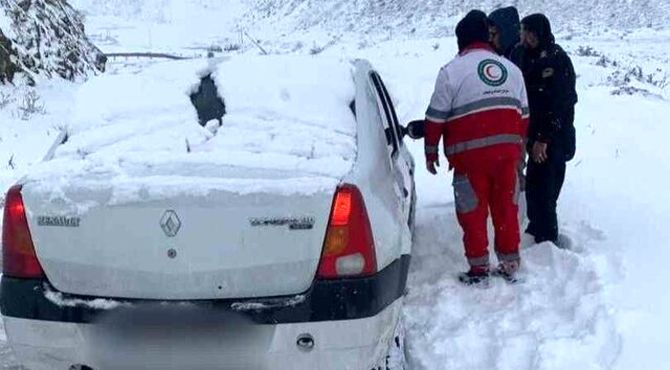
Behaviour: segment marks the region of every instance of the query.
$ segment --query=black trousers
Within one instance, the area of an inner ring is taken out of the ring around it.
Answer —
[[[551,158],[551,154],[549,159],[543,163],[537,163],[530,159],[528,164],[526,178],[526,188],[527,212],[528,218],[530,222],[526,232],[534,236],[537,243],[548,241],[557,242],[558,237],[557,202],[564,182],[566,170],[566,162],[560,158]]]

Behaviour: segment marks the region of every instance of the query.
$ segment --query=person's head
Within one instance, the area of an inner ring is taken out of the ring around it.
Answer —
[[[504,54],[519,42],[519,29],[520,25],[518,12],[516,8],[512,6],[497,9],[488,16],[490,37],[489,41],[499,54]]]
[[[554,42],[554,37],[551,30],[550,22],[546,16],[538,13],[525,17],[521,22],[521,30],[520,35],[522,44],[527,48],[531,49],[535,49],[539,47],[545,46]]]
[[[479,10],[472,10],[459,22],[456,28],[456,33],[459,51],[462,51],[469,46],[477,42],[488,43],[489,39],[489,31],[488,20],[485,13]]]
[[[520,39],[521,43],[525,48],[530,49],[536,49],[539,45],[539,40],[537,36],[534,32],[530,31],[522,24],[520,31]]]
[[[494,49],[500,53],[505,49],[502,44],[502,37],[501,32],[498,26],[492,23],[489,23],[489,42],[494,48]]]

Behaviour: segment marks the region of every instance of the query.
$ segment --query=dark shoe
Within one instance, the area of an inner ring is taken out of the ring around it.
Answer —
[[[518,283],[519,281],[517,274],[520,265],[520,261],[506,261],[500,263],[497,268],[493,272],[494,276],[502,278],[507,282],[511,284]]]
[[[461,283],[472,286],[474,285],[481,286],[487,286],[489,281],[490,275],[488,267],[480,267],[471,267],[469,271],[459,274],[458,278]]]
[[[529,224],[527,228],[526,228],[524,232],[529,235],[536,237],[536,232],[532,224]]]

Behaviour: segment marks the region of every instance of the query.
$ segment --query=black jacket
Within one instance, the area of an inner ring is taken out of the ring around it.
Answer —
[[[532,146],[535,141],[550,143],[564,160],[571,160],[575,153],[574,106],[578,100],[575,86],[576,80],[574,68],[569,57],[561,47],[552,41],[535,49],[531,50],[519,46],[514,49],[511,56],[512,61],[522,70],[527,88],[530,109],[529,146]]]

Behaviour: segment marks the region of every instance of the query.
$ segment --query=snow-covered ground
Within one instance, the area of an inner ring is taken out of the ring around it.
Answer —
[[[670,344],[670,295],[665,294],[670,275],[666,267],[670,256],[670,228],[665,224],[670,215],[670,197],[665,195],[670,169],[666,143],[670,130],[665,122],[670,115],[670,31],[643,29],[558,39],[571,54],[577,71],[580,100],[577,109],[578,155],[570,164],[559,210],[562,232],[573,241],[571,250],[561,250],[549,244],[535,245],[525,240],[523,252],[525,283],[511,286],[496,280],[490,289],[471,289],[456,283],[454,274],[466,268],[459,228],[455,219],[449,174],[432,177],[424,169],[422,142],[409,143],[418,167],[416,178],[418,189],[417,232],[405,311],[410,356],[415,369],[670,369],[665,350]],[[236,25],[245,10],[244,1],[232,1],[227,9],[202,0],[155,2],[164,10],[105,8],[104,16],[88,15],[88,32],[104,51],[167,51],[185,55],[200,55],[213,44],[228,46],[221,54],[258,54],[261,50]],[[402,121],[423,117],[439,67],[455,55],[454,37],[392,35],[388,33],[358,37],[352,34],[313,30],[298,35],[285,28],[286,36],[272,35],[262,27],[246,32],[265,41],[260,47],[269,52],[341,55],[368,58],[379,69],[393,95]],[[5,189],[44,155],[67,116],[69,102],[79,85],[55,81],[42,83],[36,92],[41,98],[36,112],[23,116],[28,89],[0,88],[10,101],[4,107],[0,98],[0,186]],[[109,73],[131,75],[147,67],[147,61],[113,60]],[[210,4],[212,16],[199,23],[185,22],[193,13],[189,5]],[[6,369],[15,364],[5,344],[0,346],[1,362]],[[73,1],[89,10],[105,1]]]

